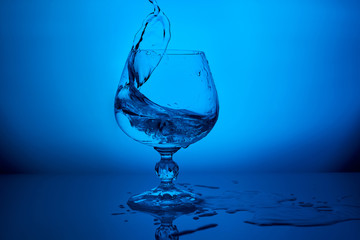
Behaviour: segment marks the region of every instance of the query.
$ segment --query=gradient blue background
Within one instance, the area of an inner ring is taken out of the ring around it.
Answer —
[[[360,5],[359,1],[341,0],[264,1],[256,0],[237,1],[233,0],[214,1],[196,0],[169,1],[159,0],[159,4],[172,22],[172,39],[168,48],[201,50],[206,53],[216,84],[220,101],[220,116],[217,124],[207,138],[174,155],[182,171],[359,171],[360,152]],[[42,0],[1,0],[0,7],[0,126],[1,153],[0,172],[101,172],[148,171],[153,168],[159,156],[152,148],[140,144],[127,137],[117,126],[113,112],[113,101],[119,79],[134,36],[140,27],[144,18],[153,9],[147,0],[85,0],[46,1]]]

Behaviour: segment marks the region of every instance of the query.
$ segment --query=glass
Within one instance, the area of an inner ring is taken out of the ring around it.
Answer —
[[[137,141],[152,147],[160,153],[161,159],[155,166],[156,173],[161,179],[160,185],[155,189],[130,197],[128,205],[138,209],[159,211],[164,209],[178,211],[191,209],[201,199],[194,194],[180,189],[174,185],[173,181],[178,175],[180,169],[171,157],[181,148],[185,148],[205,137],[211,130],[217,121],[219,110],[218,96],[207,60],[204,53],[200,51],[167,50],[142,50],[132,50],[124,69],[115,98],[115,114],[118,125],[127,135]],[[136,60],[131,62],[132,56],[136,56]]]

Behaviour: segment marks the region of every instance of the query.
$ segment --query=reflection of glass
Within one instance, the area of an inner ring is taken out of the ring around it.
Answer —
[[[179,170],[178,166],[172,159],[173,154],[181,148],[185,148],[206,136],[211,130],[217,121],[219,108],[217,94],[208,63],[204,53],[199,51],[167,50],[163,56],[164,50],[132,50],[120,81],[115,100],[115,112],[117,123],[126,134],[135,140],[155,148],[161,154],[161,159],[154,168],[162,183],[155,189],[130,198],[128,204],[139,209],[169,209],[176,210],[193,207],[193,203],[200,201],[194,194],[181,190],[173,185],[173,180],[177,177]],[[155,70],[151,68],[155,63],[159,63]],[[130,62],[128,61],[135,58],[137,61]],[[151,76],[149,79],[145,76]]]
[[[188,214],[196,210],[195,209],[187,209],[183,208],[182,211],[175,211],[164,209],[165,210],[152,211],[152,209],[143,210],[143,208],[139,205],[130,205],[131,210],[140,211],[151,215],[160,221],[160,226],[156,229],[155,234],[155,239],[158,240],[178,240],[180,235],[176,225],[173,225],[173,221],[177,218],[183,215]]]
[[[176,226],[172,224],[173,219],[169,219],[169,221],[167,221],[161,220],[161,224],[159,228],[156,229],[155,235],[155,239],[158,240],[178,240],[179,238],[178,234],[179,232]]]

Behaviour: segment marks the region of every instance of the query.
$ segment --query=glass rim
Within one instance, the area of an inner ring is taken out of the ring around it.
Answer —
[[[200,55],[205,53],[203,51],[195,50],[176,49],[166,49],[165,53],[163,54],[166,55]],[[138,52],[143,52],[141,51],[147,52],[162,53],[165,49],[139,49]]]

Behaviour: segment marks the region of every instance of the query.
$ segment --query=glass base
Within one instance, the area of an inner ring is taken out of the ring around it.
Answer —
[[[178,188],[172,183],[161,183],[158,187],[152,190],[144,192],[144,193],[130,197],[127,203],[131,209],[136,210],[153,213],[159,214],[172,212],[183,213],[190,213],[196,210],[198,204],[202,201],[199,196],[194,194]]]

